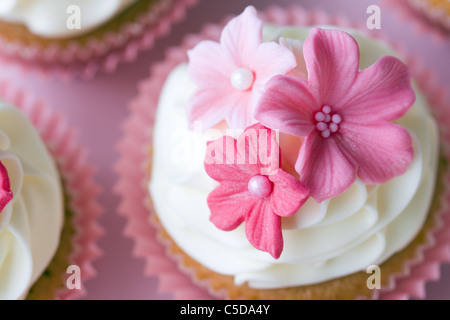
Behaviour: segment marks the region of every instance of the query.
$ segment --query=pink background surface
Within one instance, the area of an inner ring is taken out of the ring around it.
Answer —
[[[121,124],[128,115],[127,105],[137,94],[138,83],[149,76],[150,65],[162,59],[167,48],[178,45],[186,34],[198,32],[204,23],[218,23],[227,15],[240,13],[250,3],[260,11],[273,4],[284,6],[292,4],[300,4],[307,8],[321,8],[330,13],[339,13],[345,15],[352,21],[364,24],[369,16],[366,12],[367,6],[375,4],[381,7],[381,33],[389,39],[397,41],[410,53],[420,57],[424,64],[435,71],[439,83],[446,88],[450,88],[450,37],[440,43],[429,33],[417,33],[413,21],[399,19],[396,11],[376,0],[317,0],[313,1],[301,0],[200,0],[197,6],[189,10],[185,21],[176,25],[170,35],[157,41],[155,48],[141,53],[134,62],[123,64],[112,74],[100,74],[91,80],[78,80],[67,82],[56,79],[47,78],[31,73],[21,74],[13,65],[0,69],[0,77],[7,77],[36,97],[43,100],[52,108],[65,114],[70,125],[78,130],[78,141],[88,149],[88,162],[96,167],[95,180],[103,188],[99,201],[105,210],[99,221],[106,233],[98,243],[104,255],[93,263],[98,275],[84,284],[88,293],[82,299],[172,299],[171,295],[158,293],[158,279],[144,276],[144,261],[134,258],[132,254],[133,242],[122,235],[126,220],[117,214],[118,197],[113,193],[113,187],[117,180],[117,176],[113,168],[119,156],[115,145],[122,135]],[[431,282],[426,285],[427,299],[450,299],[450,264],[444,264],[441,269],[441,279],[437,282]]]

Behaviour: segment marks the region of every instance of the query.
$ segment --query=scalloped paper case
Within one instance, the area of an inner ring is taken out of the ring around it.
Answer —
[[[120,178],[114,190],[121,198],[119,213],[128,220],[123,234],[134,241],[133,255],[146,261],[145,275],[159,278],[159,293],[171,293],[175,299],[212,299],[216,293],[210,293],[207,283],[199,283],[189,275],[189,271],[181,270],[177,263],[177,258],[172,256],[158,235],[158,228],[150,222],[150,216],[155,214],[151,209],[147,187],[149,172],[149,150],[152,139],[152,128],[159,95],[166,78],[172,69],[180,63],[187,61],[186,51],[202,40],[213,39],[217,41],[223,27],[230,18],[226,18],[221,24],[205,26],[199,34],[187,36],[180,46],[168,50],[165,60],[153,66],[151,76],[139,84],[140,93],[130,104],[130,115],[123,125],[123,137],[117,146],[121,156],[115,168]],[[440,196],[441,209],[434,214],[438,226],[428,232],[425,243],[416,254],[415,258],[405,263],[402,273],[391,278],[387,287],[376,292],[372,298],[379,299],[394,299],[425,298],[425,285],[429,280],[437,281],[440,276],[440,265],[450,261],[450,179],[450,173],[446,172],[443,178],[444,190]],[[443,156],[450,160],[450,131],[444,128],[450,123],[450,109],[444,97],[445,91],[434,83],[432,76],[416,59],[408,58],[406,63],[411,67],[413,77],[427,97],[442,131],[441,137]],[[309,11],[297,6],[284,9],[274,6],[259,14],[264,21],[282,25],[291,25],[306,26],[324,24],[355,28],[367,34],[367,29],[351,23],[342,16],[332,16],[321,10]],[[397,51],[402,51],[394,45]],[[370,34],[378,38],[377,34]]]

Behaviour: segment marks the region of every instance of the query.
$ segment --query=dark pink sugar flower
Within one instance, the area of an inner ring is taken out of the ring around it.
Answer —
[[[250,6],[245,9],[243,13],[230,21],[224,28],[221,35],[220,43],[208,40],[200,42],[197,46],[188,52],[189,60],[189,75],[197,89],[187,102],[187,112],[188,120],[191,125],[196,121],[202,121],[203,127],[206,130],[225,120],[232,129],[243,129],[256,122],[253,118],[253,109],[262,92],[264,86],[272,76],[289,72],[296,66],[296,59],[293,53],[287,48],[274,42],[262,43],[262,33],[263,23],[257,16],[256,8]]]
[[[254,117],[265,126],[297,137],[306,137],[300,148],[295,167],[304,185],[310,188],[311,196],[320,201],[337,196],[347,189],[355,180],[357,176],[367,184],[379,184],[405,172],[413,158],[412,138],[406,129],[392,122],[405,114],[413,104],[415,97],[407,67],[399,60],[390,56],[383,57],[364,70],[359,71],[359,49],[357,43],[348,33],[337,30],[326,30],[314,28],[304,43],[303,52],[309,79],[284,76],[276,76],[269,81],[255,111]]]
[[[8,173],[4,165],[0,161],[0,213],[13,198],[13,193],[11,189]]]
[[[259,124],[255,124],[248,128],[236,140],[228,135],[208,143],[207,153],[205,159],[205,170],[210,177],[221,184],[210,193],[207,200],[211,213],[210,219],[217,228],[227,231],[233,230],[245,222],[245,232],[250,243],[257,249],[268,252],[275,258],[279,258],[283,248],[283,240],[281,226],[281,217],[289,217],[296,213],[308,198],[310,192],[300,181],[284,171],[280,167],[280,149],[273,131]]]

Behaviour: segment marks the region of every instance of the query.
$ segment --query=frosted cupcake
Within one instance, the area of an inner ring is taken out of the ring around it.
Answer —
[[[420,34],[425,33],[432,36],[437,43],[441,43],[447,40],[450,33],[450,3],[445,0],[383,0],[383,4],[387,7],[394,9],[400,20],[406,20],[413,25],[414,31]]]
[[[42,0],[35,1],[13,0],[6,0],[0,6],[0,51],[8,60],[26,62],[44,72],[51,73],[56,72],[61,75],[68,76],[73,74],[91,77],[99,70],[108,71],[114,71],[119,62],[132,60],[138,52],[152,46],[155,39],[167,33],[171,24],[176,22],[183,18],[184,10],[195,2],[190,0],[118,0],[112,1],[98,0],[90,1],[80,0],[76,1],[64,0],[55,2]]]
[[[303,10],[269,10],[267,16],[271,23],[263,24],[253,7],[248,7],[242,14],[232,20],[221,30],[211,27],[203,33],[214,40],[192,37],[177,51],[172,50],[165,63],[155,68],[152,77],[142,88],[142,96],[133,103],[133,114],[125,128],[131,130],[121,146],[124,154],[131,152],[130,143],[149,143],[149,136],[137,134],[135,129],[147,121],[154,124],[150,145],[150,163],[142,173],[142,181],[147,181],[151,215],[145,218],[156,222],[158,232],[178,266],[209,292],[222,298],[267,299],[343,299],[374,298],[397,291],[396,282],[399,276],[404,276],[419,262],[437,223],[440,201],[434,194],[442,194],[441,184],[436,189],[439,160],[439,141],[437,125],[424,95],[410,77],[409,68],[398,54],[383,42],[372,38],[355,29],[331,26],[331,19],[321,26],[301,26],[309,23]],[[126,213],[135,208],[125,196],[123,211],[130,219],[128,234],[136,239],[139,254],[145,257],[151,274],[174,277],[163,262],[156,263],[149,253],[150,246],[142,228],[135,227],[144,221],[140,213]],[[123,189],[138,172],[130,172],[125,157],[118,165],[123,178],[117,189],[124,195],[132,196]],[[179,299],[190,286],[186,280],[171,280],[169,285]],[[149,105],[156,108],[155,118],[142,118]],[[133,155],[133,161],[139,160],[139,153]]]
[[[409,5],[422,14],[430,21],[443,28],[450,32],[450,5],[449,1],[443,0],[408,0]]]
[[[98,187],[92,182],[90,169],[84,162],[82,149],[75,142],[72,135],[60,118],[41,104],[25,98],[26,94],[14,90],[5,81],[0,81],[0,95],[19,106],[20,109],[0,99],[0,179],[1,183],[0,200],[0,245],[1,249],[0,262],[0,300],[31,299],[67,299],[80,297],[85,293],[83,283],[94,275],[91,263],[100,253],[95,243],[102,232],[96,221],[101,210],[96,201]],[[73,273],[68,271],[70,266],[76,266],[81,273],[73,285],[67,286],[66,279]]]

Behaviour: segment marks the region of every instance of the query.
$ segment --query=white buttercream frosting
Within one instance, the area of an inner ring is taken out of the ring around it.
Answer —
[[[0,212],[0,300],[11,300],[24,298],[32,285],[42,274],[53,256],[58,246],[63,220],[63,204],[62,189],[58,172],[52,159],[36,130],[22,112],[16,108],[8,105],[0,100],[0,160],[6,167],[14,196],[12,201]]]
[[[0,0],[0,19],[9,22],[25,24],[31,32],[42,37],[57,38],[63,38],[77,36],[89,32],[117,15],[138,0]],[[79,15],[80,26],[73,23],[75,15]]]
[[[171,73],[161,94],[154,130],[152,176],[149,188],[155,209],[162,224],[170,235],[185,252],[202,264],[216,272],[234,276],[237,284],[246,283],[255,288],[276,288],[317,283],[367,269],[370,265],[379,265],[409,243],[421,228],[429,210],[435,184],[439,146],[437,126],[428,109],[425,98],[415,87],[416,101],[407,115],[397,122],[408,129],[413,137],[415,156],[406,173],[382,185],[368,186],[358,180],[342,195],[318,204],[311,197],[297,214],[290,218],[283,218],[284,249],[279,259],[275,260],[268,254],[252,247],[246,237],[243,224],[235,230],[227,232],[218,229],[209,220],[210,212],[206,200],[208,195],[218,184],[206,174],[203,164],[207,140],[217,139],[218,130],[211,130],[202,135],[199,130],[189,131],[186,116],[185,103],[195,89],[188,76],[186,64],[181,64]],[[356,39],[360,47],[361,58],[360,66],[363,70],[381,57],[387,55],[398,56],[392,49],[353,30],[344,29]],[[292,38],[304,41],[309,33],[310,28],[277,28],[265,25],[264,39]]]

